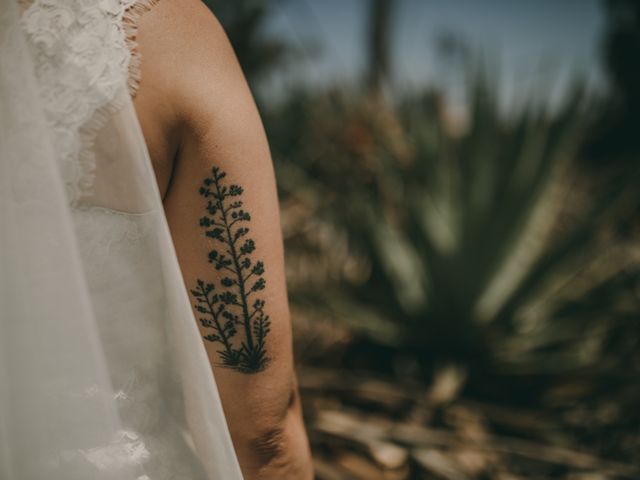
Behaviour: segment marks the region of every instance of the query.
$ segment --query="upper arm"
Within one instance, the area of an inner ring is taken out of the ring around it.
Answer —
[[[177,151],[164,201],[166,214],[185,281],[195,308],[196,317],[212,364],[232,433],[250,429],[260,433],[260,422],[268,429],[287,414],[295,381],[292,362],[290,323],[285,282],[283,251],[275,181],[269,150],[260,118],[242,73],[222,28],[203,4],[194,0],[162,2],[149,14],[157,17],[148,21],[164,24],[166,28],[149,34],[148,44],[141,45],[145,61],[140,92],[156,89],[161,95],[148,94],[148,98],[163,98],[162,114],[177,125]]]

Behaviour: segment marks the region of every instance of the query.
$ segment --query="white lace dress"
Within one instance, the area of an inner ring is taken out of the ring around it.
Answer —
[[[227,428],[215,383],[195,322],[177,262],[145,143],[131,100],[139,81],[139,62],[135,42],[137,18],[153,5],[149,0],[38,0],[18,6],[15,0],[0,0],[0,480],[99,480],[234,480],[242,478]]]

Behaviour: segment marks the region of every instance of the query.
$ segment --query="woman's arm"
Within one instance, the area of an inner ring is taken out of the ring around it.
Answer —
[[[283,265],[283,252],[277,196],[270,154],[261,122],[242,73],[222,28],[204,5],[197,0],[162,1],[143,18],[139,40],[143,58],[143,80],[136,102],[163,195],[167,217],[186,284],[189,290],[209,358],[214,369],[225,412],[244,475],[248,479],[304,480],[312,478],[309,449],[302,420],[292,356],[291,330]]]

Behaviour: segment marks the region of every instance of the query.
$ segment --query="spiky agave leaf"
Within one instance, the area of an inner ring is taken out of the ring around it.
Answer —
[[[519,313],[538,297],[551,278],[571,274],[571,260],[589,254],[598,227],[620,201],[615,192],[628,191],[632,176],[608,194],[590,200],[581,219],[572,223],[559,220],[566,196],[576,183],[575,151],[584,125],[583,96],[577,87],[565,105],[549,114],[528,106],[514,119],[500,115],[494,88],[479,77],[474,83],[468,132],[452,135],[437,95],[414,98],[394,112],[372,110],[366,103],[351,99],[332,103],[312,99],[294,114],[296,136],[317,143],[291,151],[296,139],[286,143],[288,158],[295,158],[295,164],[279,162],[280,183],[291,198],[304,198],[338,232],[347,232],[349,248],[366,259],[370,274],[366,280],[334,287],[336,275],[327,276],[327,288],[292,289],[293,297],[308,298],[332,290],[332,296],[317,303],[339,305],[347,323],[355,311],[368,308],[402,326],[401,346],[473,363],[478,356],[494,357],[507,337],[519,328]],[[350,124],[357,124],[357,148],[341,142]],[[397,119],[401,134],[389,142],[388,120],[380,121],[376,117]],[[336,247],[326,247],[324,255],[332,256]]]

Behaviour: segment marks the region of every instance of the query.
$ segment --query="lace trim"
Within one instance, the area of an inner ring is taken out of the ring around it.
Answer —
[[[39,81],[44,109],[55,139],[62,174],[70,203],[75,206],[82,197],[90,193],[94,180],[96,159],[94,149],[96,136],[109,120],[127,102],[126,93],[134,97],[139,85],[141,61],[136,40],[139,18],[159,0],[103,0],[94,3],[83,0],[34,0],[20,3],[24,7],[21,23],[35,60],[36,75]]]
[[[130,54],[128,82],[129,93],[133,99],[139,88],[141,77],[141,57],[137,40],[138,28],[138,23],[143,14],[151,10],[160,0],[137,0],[125,10],[122,22],[125,34],[126,41]]]
[[[160,0],[120,0],[121,10],[118,14],[119,24],[124,34],[124,43],[126,47],[125,65],[127,66],[127,86],[130,97],[134,98],[138,91],[141,79],[141,57],[137,40],[138,23],[143,14],[151,10]],[[89,193],[94,181],[96,160],[94,150],[95,141],[99,132],[107,123],[110,117],[122,108],[127,101],[118,94],[110,103],[97,110],[94,116],[83,128],[84,137],[84,148],[82,148],[79,161],[84,173],[77,183],[79,192],[75,198],[73,204],[77,203],[81,196]]]

